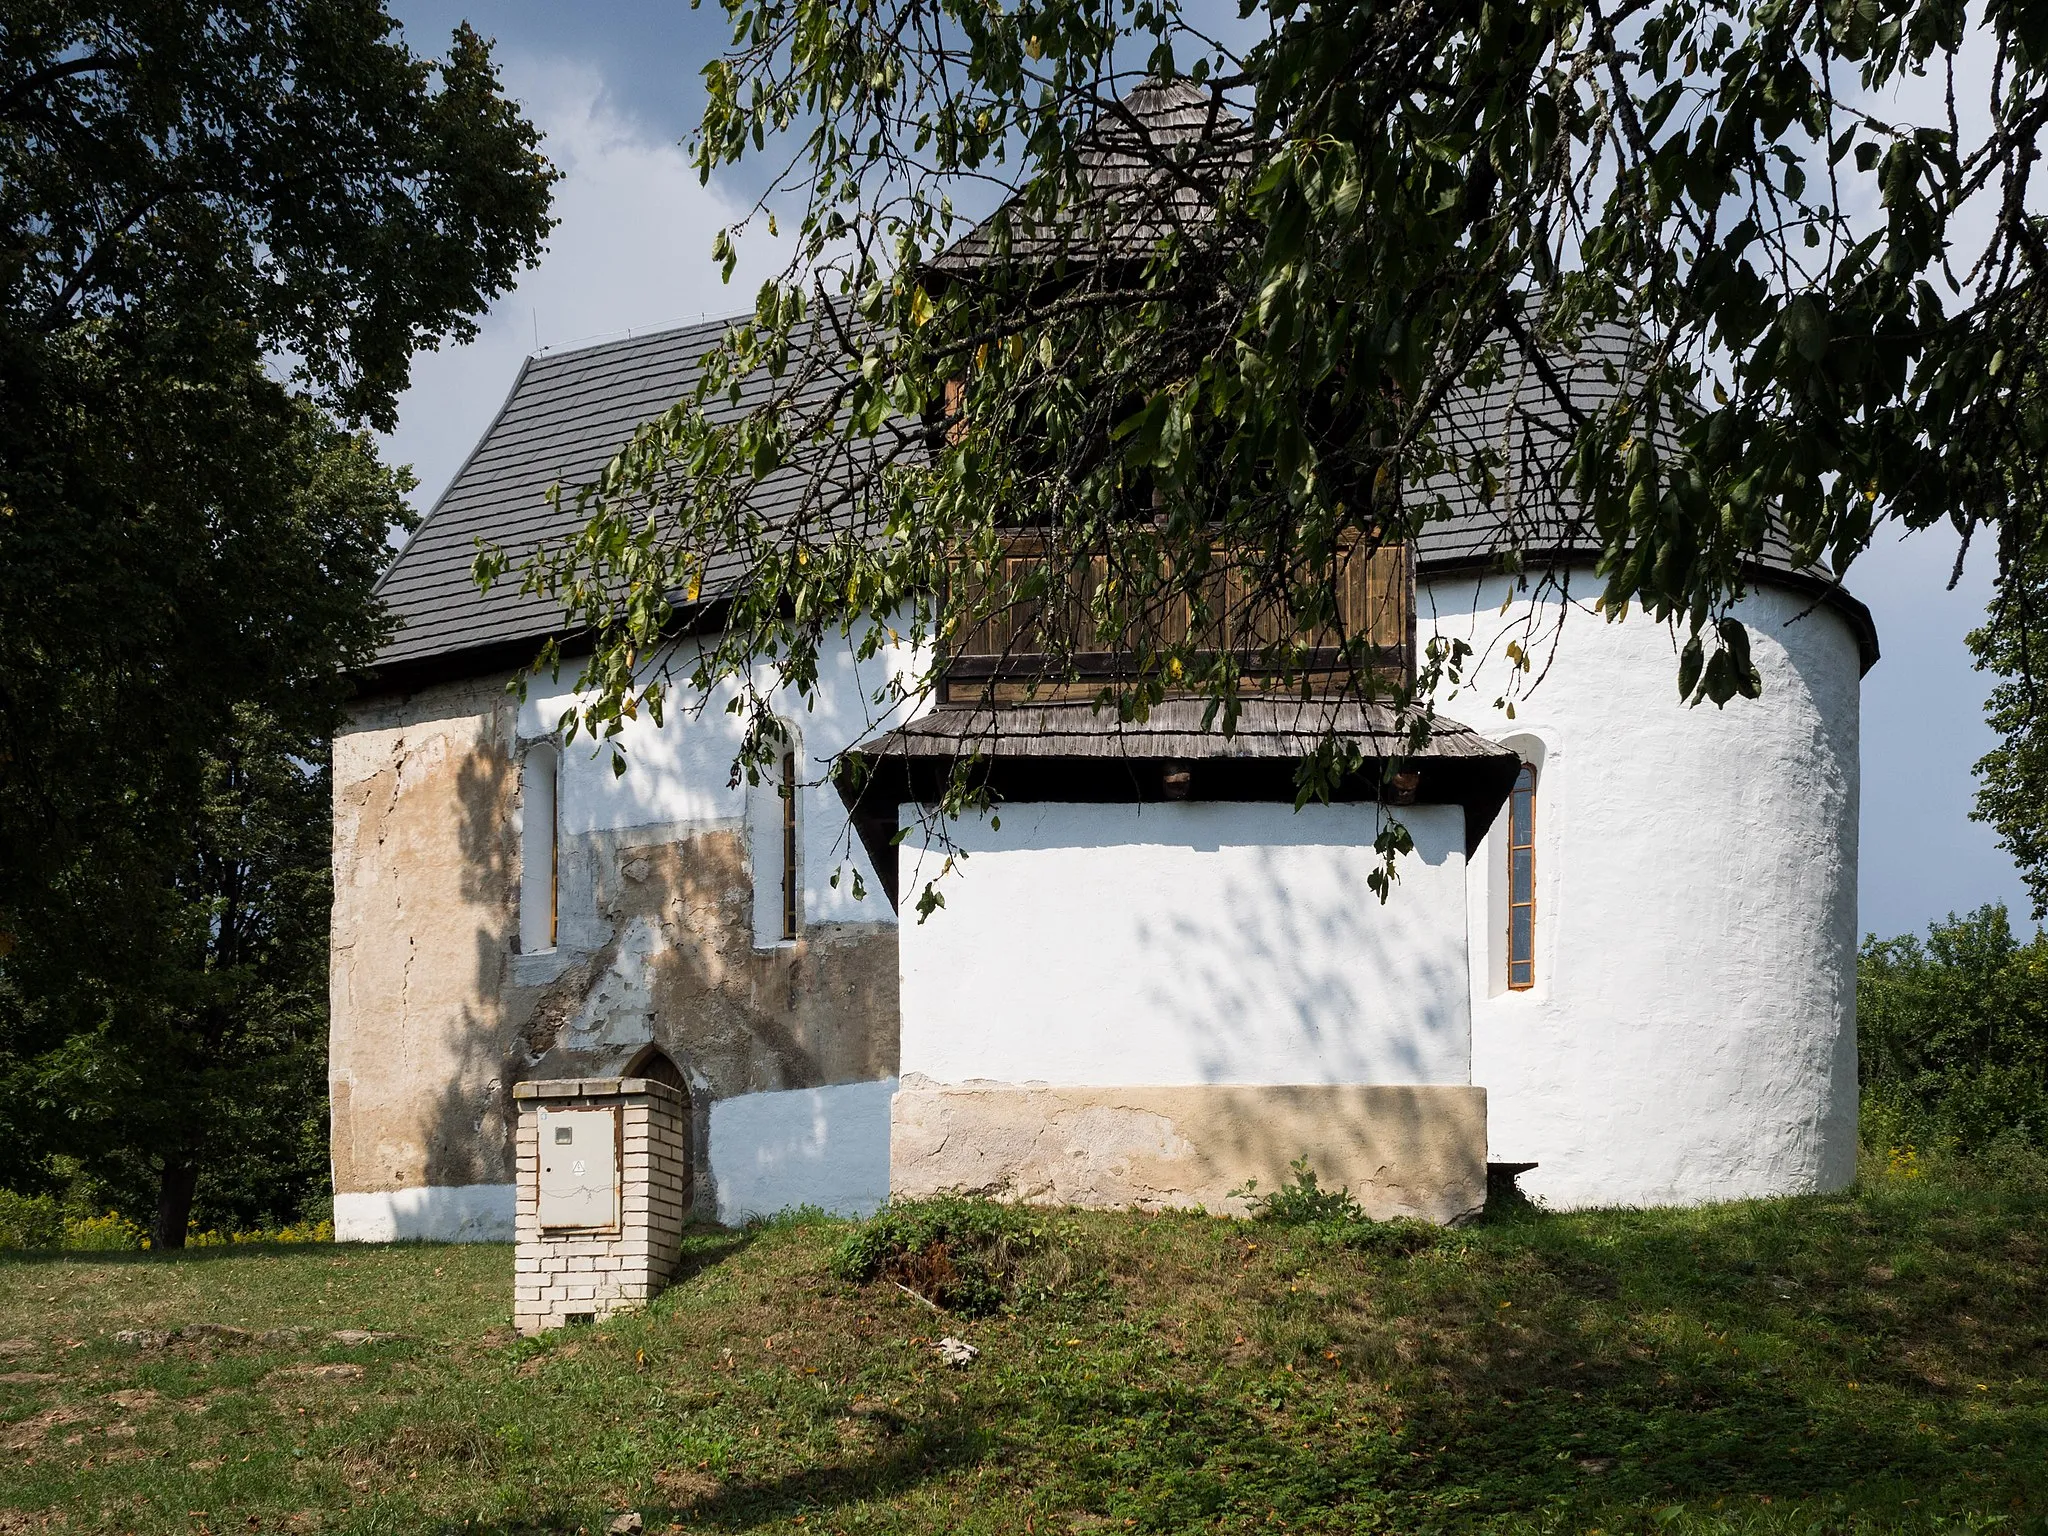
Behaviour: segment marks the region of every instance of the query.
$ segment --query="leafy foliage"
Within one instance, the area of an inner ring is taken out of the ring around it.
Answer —
[[[0,262],[0,309],[22,341],[88,336],[100,347],[152,337],[218,347],[239,331],[350,417],[388,429],[417,348],[475,334],[474,318],[539,251],[553,173],[537,152],[538,133],[500,93],[486,42],[464,24],[438,63],[411,53],[379,0],[306,0],[288,7],[246,0],[43,0],[10,8],[0,57],[0,224],[9,233]]]
[[[474,316],[540,248],[552,178],[532,128],[500,94],[485,44],[463,28],[439,63],[414,56],[373,0],[313,0],[287,7],[205,0],[109,0],[15,7],[0,32],[0,797],[0,1180],[33,1188],[53,1153],[74,1152],[130,1214],[156,1209],[159,1237],[182,1239],[202,1158],[223,1172],[210,1221],[288,1220],[318,1188],[324,1164],[307,1133],[322,1115],[327,742],[352,684],[387,629],[372,594],[409,481],[380,464],[356,424],[387,425],[415,349],[470,332]]]
[[[1968,636],[1978,667],[1999,677],[1987,701],[1985,714],[2002,741],[1975,765],[1979,786],[1972,818],[1991,823],[2030,891],[2035,921],[2048,917],[2048,693],[2048,626],[2048,556],[2021,548],[2002,561],[1988,622]]]
[[[52,1249],[61,1247],[64,1231],[64,1215],[58,1203],[49,1193],[26,1195],[0,1189],[0,1250],[29,1250]]]
[[[1052,693],[1075,687],[1127,720],[1174,692],[1203,696],[1226,731],[1248,690],[1299,691],[1332,651],[1337,693],[1389,704],[1422,740],[1437,687],[1464,678],[1470,657],[1453,644],[1423,655],[1413,679],[1384,672],[1369,634],[1344,631],[1333,593],[1346,549],[1415,540],[1458,489],[1499,513],[1502,564],[1539,595],[1585,585],[1560,549],[1597,548],[1597,606],[1615,622],[1637,607],[1680,633],[1682,694],[1722,705],[1761,687],[1734,605],[1777,538],[1825,573],[1844,572],[1882,524],[1996,527],[2008,563],[2036,545],[2048,421],[2037,390],[2047,258],[2026,197],[2048,85],[2048,46],[2029,7],[1989,3],[1974,31],[1952,0],[1651,0],[1625,5],[1366,7],[1269,0],[1219,28],[1174,1],[728,0],[735,47],[712,67],[695,156],[705,175],[767,156],[763,201],[713,246],[729,270],[752,222],[794,229],[794,258],[709,360],[698,392],[643,428],[578,500],[588,525],[523,575],[596,633],[578,726],[604,738],[633,713],[730,687],[762,723],[774,685],[809,691],[827,638],[928,647],[875,701],[885,711],[928,693],[951,648],[992,619],[1034,630]],[[1449,450],[1437,430],[1446,403],[1501,383],[1516,386],[1496,445]],[[678,610],[716,598],[730,627],[684,664],[652,665]],[[1598,340],[1611,354],[1611,400],[1590,404],[1560,366]],[[1327,794],[1360,764],[1336,739],[1304,759],[1300,794]],[[1537,678],[1535,634],[1515,643],[1503,706]],[[1114,683],[1086,685],[1074,657],[1109,650],[1129,660]],[[1046,552],[1026,575],[1009,562],[1022,529]],[[746,395],[748,411],[714,421],[704,407]],[[487,551],[478,576],[497,580],[511,557]],[[745,575],[706,589],[714,558]]]
[[[2014,935],[2002,904],[1931,926],[1924,942],[1914,936],[1866,940],[1859,962],[1857,994],[1859,1053],[1866,1137],[1882,1142],[1954,1147],[1980,1153],[2005,1140],[2048,1151],[2048,936],[2038,933],[2024,945]]]
[[[97,1213],[69,1211],[57,1197],[47,1193],[26,1195],[0,1189],[0,1251],[27,1250],[61,1250],[79,1252],[135,1251],[145,1246],[142,1228],[112,1210]]]
[[[832,1268],[839,1277],[859,1285],[882,1281],[899,1285],[938,1307],[967,1317],[997,1313],[1015,1293],[1022,1260],[1046,1247],[1051,1234],[1043,1214],[1009,1203],[957,1196],[942,1196],[929,1199],[895,1201],[847,1235],[833,1255]]]
[[[1439,1245],[1445,1230],[1428,1222],[1403,1218],[1379,1222],[1368,1216],[1346,1187],[1333,1191],[1322,1188],[1317,1174],[1305,1155],[1290,1163],[1291,1179],[1267,1195],[1256,1194],[1256,1179],[1233,1193],[1242,1196],[1254,1221],[1304,1229],[1325,1245],[1358,1251],[1394,1254],[1416,1253]]]

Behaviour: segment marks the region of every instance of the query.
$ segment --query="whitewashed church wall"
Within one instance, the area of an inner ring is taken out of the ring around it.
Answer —
[[[1421,805],[1401,811],[1418,848],[1385,906],[1367,887],[1380,811],[1376,806],[1198,803],[1010,805],[990,819],[955,822],[952,839],[968,855],[939,881],[946,904],[920,924],[912,912],[919,888],[946,857],[938,845],[904,844],[900,944],[903,1074],[946,1084],[984,1080],[1061,1085],[1334,1084],[1466,1084],[1471,1082],[1462,809]]]
[[[583,734],[562,749],[560,817],[563,837],[677,823],[739,830],[750,825],[749,808],[773,800],[729,781],[744,729],[742,718],[725,707],[739,691],[730,682],[716,690],[702,711],[669,710],[658,727],[647,713],[625,722],[621,736],[626,768],[615,775],[610,747]],[[891,646],[862,662],[850,637],[825,646],[819,660],[819,686],[810,702],[785,689],[772,695],[776,712],[795,726],[799,747],[801,857],[807,920],[818,922],[894,923],[895,916],[858,839],[850,835],[843,801],[823,773],[832,756],[845,747],[912,718],[912,712],[885,713],[872,696],[914,662],[906,648]],[[521,740],[539,740],[553,732],[577,696],[535,678],[517,719]],[[675,677],[686,680],[696,652],[691,645],[678,646],[669,664]],[[866,898],[854,897],[856,873]],[[759,683],[766,689],[771,680],[765,669]]]
[[[509,1183],[406,1188],[387,1191],[336,1193],[333,1212],[335,1239],[341,1242],[509,1242],[514,1240],[517,1186]]]
[[[710,1111],[710,1160],[716,1183],[717,1220],[729,1225],[803,1206],[815,1206],[838,1216],[868,1216],[888,1201],[889,1189],[891,1102],[898,1080],[889,1080],[743,1095],[715,1102]]]
[[[1505,820],[1497,821],[1473,864],[1468,895],[1472,941],[1473,1081],[1489,1090],[1490,1157],[1539,1163],[1522,1187],[1557,1206],[1682,1203],[1840,1187],[1853,1177],[1856,1145],[1855,1016],[1859,657],[1855,636],[1836,612],[1776,588],[1753,593],[1741,607],[1763,678],[1762,699],[1688,708],[1677,699],[1675,638],[1639,612],[1614,625],[1580,605],[1569,612],[1549,660],[1557,604],[1533,606],[1502,579],[1425,582],[1418,593],[1420,631],[1469,640],[1485,657],[1471,686],[1438,702],[1444,714],[1541,758],[1536,817],[1537,939],[1535,987],[1509,992],[1503,971]],[[1508,676],[1502,647],[1519,638],[1549,675],[1508,715],[1494,704]]]

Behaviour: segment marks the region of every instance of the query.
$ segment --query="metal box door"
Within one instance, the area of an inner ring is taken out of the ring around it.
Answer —
[[[544,1229],[616,1230],[619,1224],[620,1122],[615,1108],[540,1109],[538,1223]]]

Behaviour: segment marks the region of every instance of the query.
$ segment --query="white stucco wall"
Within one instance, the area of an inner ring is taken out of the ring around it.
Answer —
[[[408,1240],[458,1242],[512,1242],[514,1235],[516,1186],[511,1184],[415,1187],[383,1192],[340,1193],[335,1196],[333,1217],[337,1242],[386,1242]]]
[[[903,1073],[956,1084],[980,1080],[1061,1085],[1328,1084],[1463,1084],[1471,1081],[1462,811],[1457,806],[1413,806],[1402,812],[1417,845],[1391,901],[1383,907],[1367,886],[1380,810],[1373,805],[1292,806],[1268,803],[1168,803],[1155,805],[1015,804],[1002,808],[999,830],[983,818],[954,823],[952,838],[969,856],[940,882],[946,904],[921,924],[909,918],[899,927]],[[902,851],[905,912],[944,850],[907,841]]]
[[[1686,708],[1678,699],[1673,635],[1638,613],[1615,625],[1580,607],[1556,630],[1557,604],[1514,597],[1505,579],[1426,583],[1418,595],[1421,629],[1469,640],[1486,656],[1472,688],[1440,701],[1442,712],[1541,759],[1537,804],[1537,967],[1533,990],[1506,991],[1497,926],[1504,922],[1504,820],[1474,859],[1470,883],[1474,1082],[1489,1089],[1490,1157],[1539,1163],[1522,1187],[1557,1205],[1680,1203],[1842,1186],[1854,1175],[1856,1095],[1854,1020],[1859,664],[1855,637],[1838,614],[1785,591],[1760,590],[1741,606],[1764,683],[1762,699]],[[1507,715],[1493,705],[1505,684],[1504,641],[1521,638],[1542,669],[1553,631],[1559,645],[1547,676]]]
[[[729,1225],[807,1205],[845,1216],[868,1216],[888,1200],[891,1099],[898,1081],[885,1081],[743,1095],[713,1103],[710,1114],[710,1160],[720,1222]]]
[[[560,833],[565,840],[587,833],[670,826],[746,828],[769,845],[779,874],[781,825],[779,797],[729,780],[743,734],[743,719],[725,708],[738,690],[726,684],[700,712],[669,708],[660,727],[645,713],[625,724],[621,739],[626,767],[623,776],[614,774],[610,747],[582,736],[562,748],[559,789]],[[915,665],[915,654],[902,645],[888,645],[863,663],[853,637],[842,637],[821,650],[817,690],[809,702],[787,688],[770,693],[775,713],[795,725],[800,753],[799,823],[805,923],[894,922],[894,915],[859,839],[850,835],[843,801],[823,775],[834,754],[909,717],[873,702],[892,677]],[[539,740],[551,734],[577,697],[568,690],[546,692],[537,680],[520,710],[518,729],[521,740]],[[652,666],[668,665],[675,677],[687,679],[695,655],[687,642]],[[758,684],[765,689],[773,682],[765,666]],[[857,872],[866,899],[853,895]]]

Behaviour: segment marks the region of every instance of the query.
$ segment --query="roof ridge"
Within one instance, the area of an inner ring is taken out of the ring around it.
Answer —
[[[558,347],[545,347],[527,355],[527,362],[566,359],[636,343],[664,340],[689,332],[728,327],[747,318],[749,311],[740,310],[724,316],[714,317],[707,313],[694,320],[663,324],[648,330],[636,331],[629,328],[623,332],[605,333],[595,338],[586,338]]]

